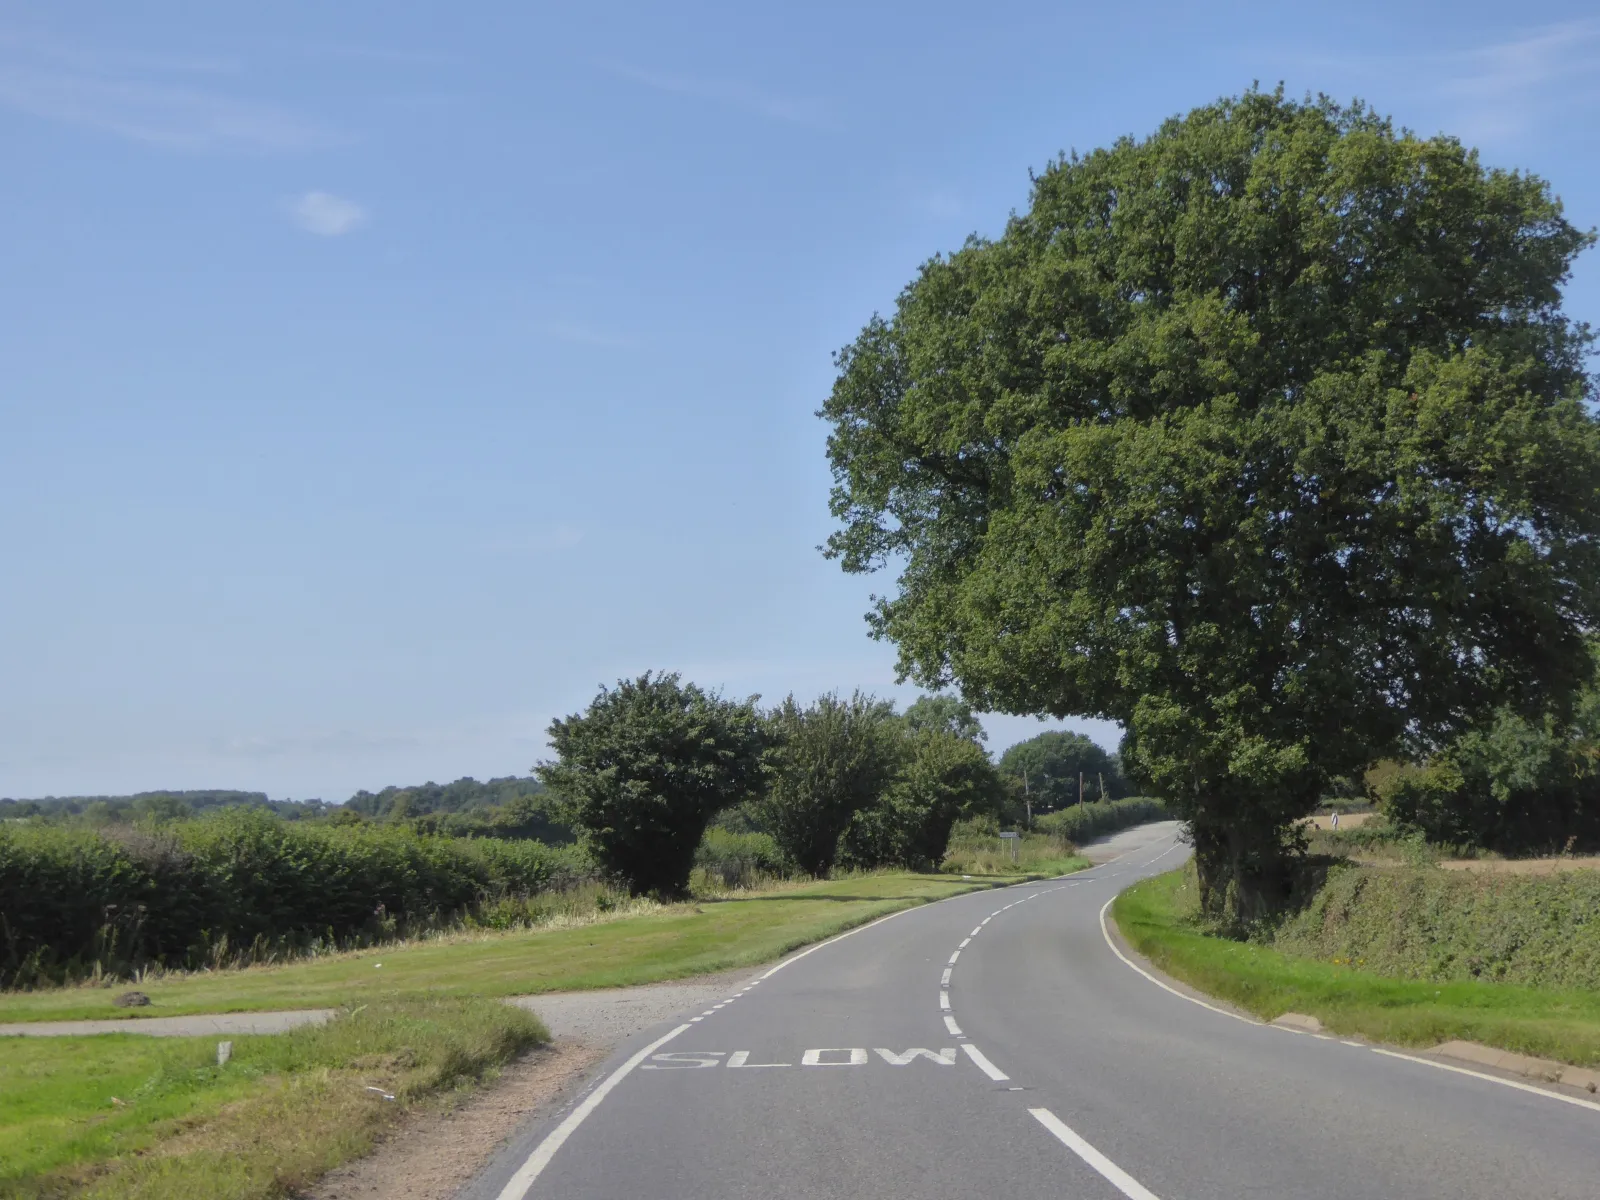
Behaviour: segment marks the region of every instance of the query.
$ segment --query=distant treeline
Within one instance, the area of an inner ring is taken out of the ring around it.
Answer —
[[[290,820],[324,815],[338,806],[316,799],[300,801],[270,799],[266,793],[223,789],[149,791],[127,795],[47,797],[32,799],[0,798],[0,819],[40,816],[50,818],[78,816],[106,820],[151,816],[167,818],[194,814],[218,808],[245,807],[268,809]]]
[[[537,839],[559,845],[573,841],[572,831],[553,816],[551,798],[536,778],[508,776],[481,782],[467,776],[452,783],[387,787],[376,793],[362,790],[343,805],[316,800],[271,800],[266,793],[226,789],[153,791],[119,796],[46,797],[37,799],[0,799],[0,820],[34,818],[54,821],[78,819],[92,825],[182,820],[217,809],[246,808],[270,811],[289,821],[362,818],[384,822],[409,822],[421,832],[461,836],[488,836]]]

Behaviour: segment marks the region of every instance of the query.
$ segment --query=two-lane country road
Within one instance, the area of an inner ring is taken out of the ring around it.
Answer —
[[[464,1200],[728,1200],[750,1198],[930,1200],[934,1198],[1234,1200],[1250,1196],[1328,1200],[1507,1200],[1593,1200],[1600,1195],[1600,1106],[1503,1084],[1345,1041],[1288,1032],[1208,1009],[1148,979],[1117,955],[1102,930],[1102,910],[1116,893],[1139,877],[1172,868],[1186,852],[1169,826],[1159,839],[1116,860],[1068,878],[969,895],[903,912],[793,956],[710,1008],[642,1035],[619,1052],[591,1089],[563,1114],[527,1131],[463,1194]]]

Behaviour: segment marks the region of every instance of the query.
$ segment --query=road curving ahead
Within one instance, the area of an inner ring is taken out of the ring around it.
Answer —
[[[1253,1196],[1340,1200],[1594,1199],[1600,1167],[1600,1109],[1357,1043],[1292,1033],[1201,1005],[1125,962],[1102,928],[1102,910],[1127,883],[1178,865],[1186,851],[1168,825],[1144,830],[1145,845],[1082,874],[908,909],[803,952],[736,986],[715,1003],[643,1033],[622,1047],[566,1109],[524,1130],[463,1194],[463,1200],[570,1200],[783,1198],[918,1200],[955,1197],[1224,1200]]]

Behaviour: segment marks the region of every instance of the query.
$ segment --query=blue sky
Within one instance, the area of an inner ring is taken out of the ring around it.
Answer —
[[[1420,133],[1455,132],[1495,162],[1549,177],[1579,226],[1600,224],[1600,20],[1590,3],[1176,4],[398,4],[82,4],[0,3],[0,551],[0,796],[230,786],[341,800],[360,786],[525,772],[545,751],[543,727],[619,676],[664,667],[741,696],[860,687],[895,696],[892,648],[867,640],[860,615],[887,578],[847,578],[814,551],[829,530],[819,405],[832,379],[829,357],[935,253],[999,228],[1027,196],[1028,174],[1063,149],[1087,149],[1252,83],[1362,97]],[[1569,291],[1569,310],[1600,324],[1600,255],[1591,253]],[[992,747],[1036,732],[1031,718],[991,718]],[[1114,727],[1076,723],[1109,745]]]

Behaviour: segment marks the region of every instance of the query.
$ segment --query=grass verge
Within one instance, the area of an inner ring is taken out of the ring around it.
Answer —
[[[1203,933],[1193,924],[1194,898],[1192,866],[1141,882],[1119,895],[1111,911],[1125,939],[1162,971],[1269,1021],[1290,1010],[1315,1016],[1331,1031],[1407,1046],[1431,1046],[1450,1039],[1468,1040],[1582,1066],[1600,1065],[1600,995],[1589,991],[1547,989],[1474,981],[1439,982],[1391,978],[1357,968],[1293,956],[1266,946],[1237,942]]]
[[[155,1039],[122,1034],[80,1038],[8,1039],[0,1044],[0,1197],[33,1200],[70,1196],[92,1200],[244,1200],[291,1195],[329,1169],[364,1152],[406,1108],[474,1084],[523,1051],[549,1039],[543,1025],[528,1012],[484,999],[377,1000],[326,1025],[273,1036],[234,1037],[231,1061],[219,1067],[216,1038]]]
[[[1027,875],[976,875],[970,881],[945,875],[886,873],[709,898],[603,923],[564,928],[466,934],[272,966],[171,975],[138,985],[153,1001],[139,1016],[356,1005],[382,997],[494,997],[550,991],[634,985],[756,964],[897,910],[980,888],[1040,877],[1035,870]],[[125,1017],[130,1011],[113,1007],[112,998],[127,985],[78,987],[0,994],[0,1022]]]

